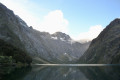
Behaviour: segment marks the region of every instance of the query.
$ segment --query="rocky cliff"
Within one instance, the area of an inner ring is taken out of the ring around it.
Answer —
[[[86,63],[109,63],[111,64],[120,63],[120,19],[116,18],[118,19],[113,20],[100,34],[98,37],[91,42],[90,46],[83,56],[82,55],[80,59],[79,62]]]
[[[89,45],[89,43],[83,44],[82,44],[78,42],[73,41],[70,37],[70,36],[66,34],[61,32],[57,32],[53,34],[50,34],[46,32],[41,32],[36,30],[31,27],[28,27],[28,26],[19,16],[15,15],[13,11],[9,10],[7,7],[0,3],[0,39],[1,39],[11,44],[16,47],[21,49],[29,53],[33,58],[33,60],[37,61],[37,62],[41,61],[45,63],[51,62],[54,63],[64,63],[73,62],[79,59],[80,56],[85,52]]]

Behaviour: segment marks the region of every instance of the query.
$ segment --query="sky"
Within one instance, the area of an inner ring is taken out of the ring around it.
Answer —
[[[43,31],[51,33],[51,34],[56,32],[59,31],[63,32],[70,35],[73,39],[78,40],[91,40],[97,37],[102,30],[112,21],[116,18],[120,18],[120,0],[0,0],[0,2],[7,6],[9,9],[13,10],[15,14],[19,16],[30,26],[31,26],[35,29],[40,30],[38,31]]]

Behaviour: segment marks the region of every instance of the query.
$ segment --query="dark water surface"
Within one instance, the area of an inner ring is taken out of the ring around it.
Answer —
[[[4,70],[5,72],[6,70],[6,74],[2,75],[0,75],[0,80],[120,80],[120,66],[115,65],[109,66],[111,65],[104,66],[100,65],[102,66],[47,66],[33,65],[32,67],[20,68],[12,69],[11,67],[10,69],[4,68],[0,68],[0,71]]]

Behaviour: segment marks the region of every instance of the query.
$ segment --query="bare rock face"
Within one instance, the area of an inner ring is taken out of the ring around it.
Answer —
[[[60,40],[66,40],[67,41],[72,40],[69,35],[66,34],[61,32],[57,32],[53,34],[50,36],[55,37]]]
[[[100,34],[97,38],[92,41],[90,46],[83,56],[82,55],[79,61],[83,63],[115,63],[113,64],[118,63],[120,63],[120,19],[116,18],[118,19],[113,20]]]
[[[1,39],[8,42],[16,47],[28,52],[33,58],[33,60],[45,61],[55,63],[70,63],[75,61],[78,60],[81,55],[85,52],[89,45],[89,43],[87,44],[83,44],[76,42],[71,39],[69,35],[66,34],[61,32],[57,32],[53,34],[50,34],[46,32],[40,32],[36,30],[33,29],[32,26],[28,27],[26,23],[18,16],[13,13],[14,12],[10,10],[2,4],[0,2],[0,39]]]

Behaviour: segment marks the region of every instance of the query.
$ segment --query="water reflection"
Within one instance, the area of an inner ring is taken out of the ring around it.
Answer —
[[[0,67],[0,71],[2,71],[1,75],[0,76],[0,80],[24,80],[24,78],[25,78],[27,74],[29,74],[32,69],[32,67],[26,67],[20,68],[6,67]]]
[[[80,71],[83,72],[86,77],[90,80],[120,80],[120,66],[104,66],[100,67],[79,67]]]
[[[42,69],[41,69],[37,71],[36,72],[36,68],[35,71],[33,68],[33,71],[27,76],[26,76],[25,80],[78,80],[80,78],[83,80],[88,80],[80,70],[76,67],[47,67]]]
[[[48,66],[50,67],[44,66],[33,66],[32,70],[31,68],[27,68],[16,70],[10,74],[9,75],[5,75],[3,79],[4,80],[120,80],[120,66],[108,66],[94,67],[96,66],[92,67],[72,67],[74,66],[70,67],[66,66],[67,67],[63,66],[65,67],[61,66],[63,67],[55,66],[57,67],[51,66],[52,67]]]

